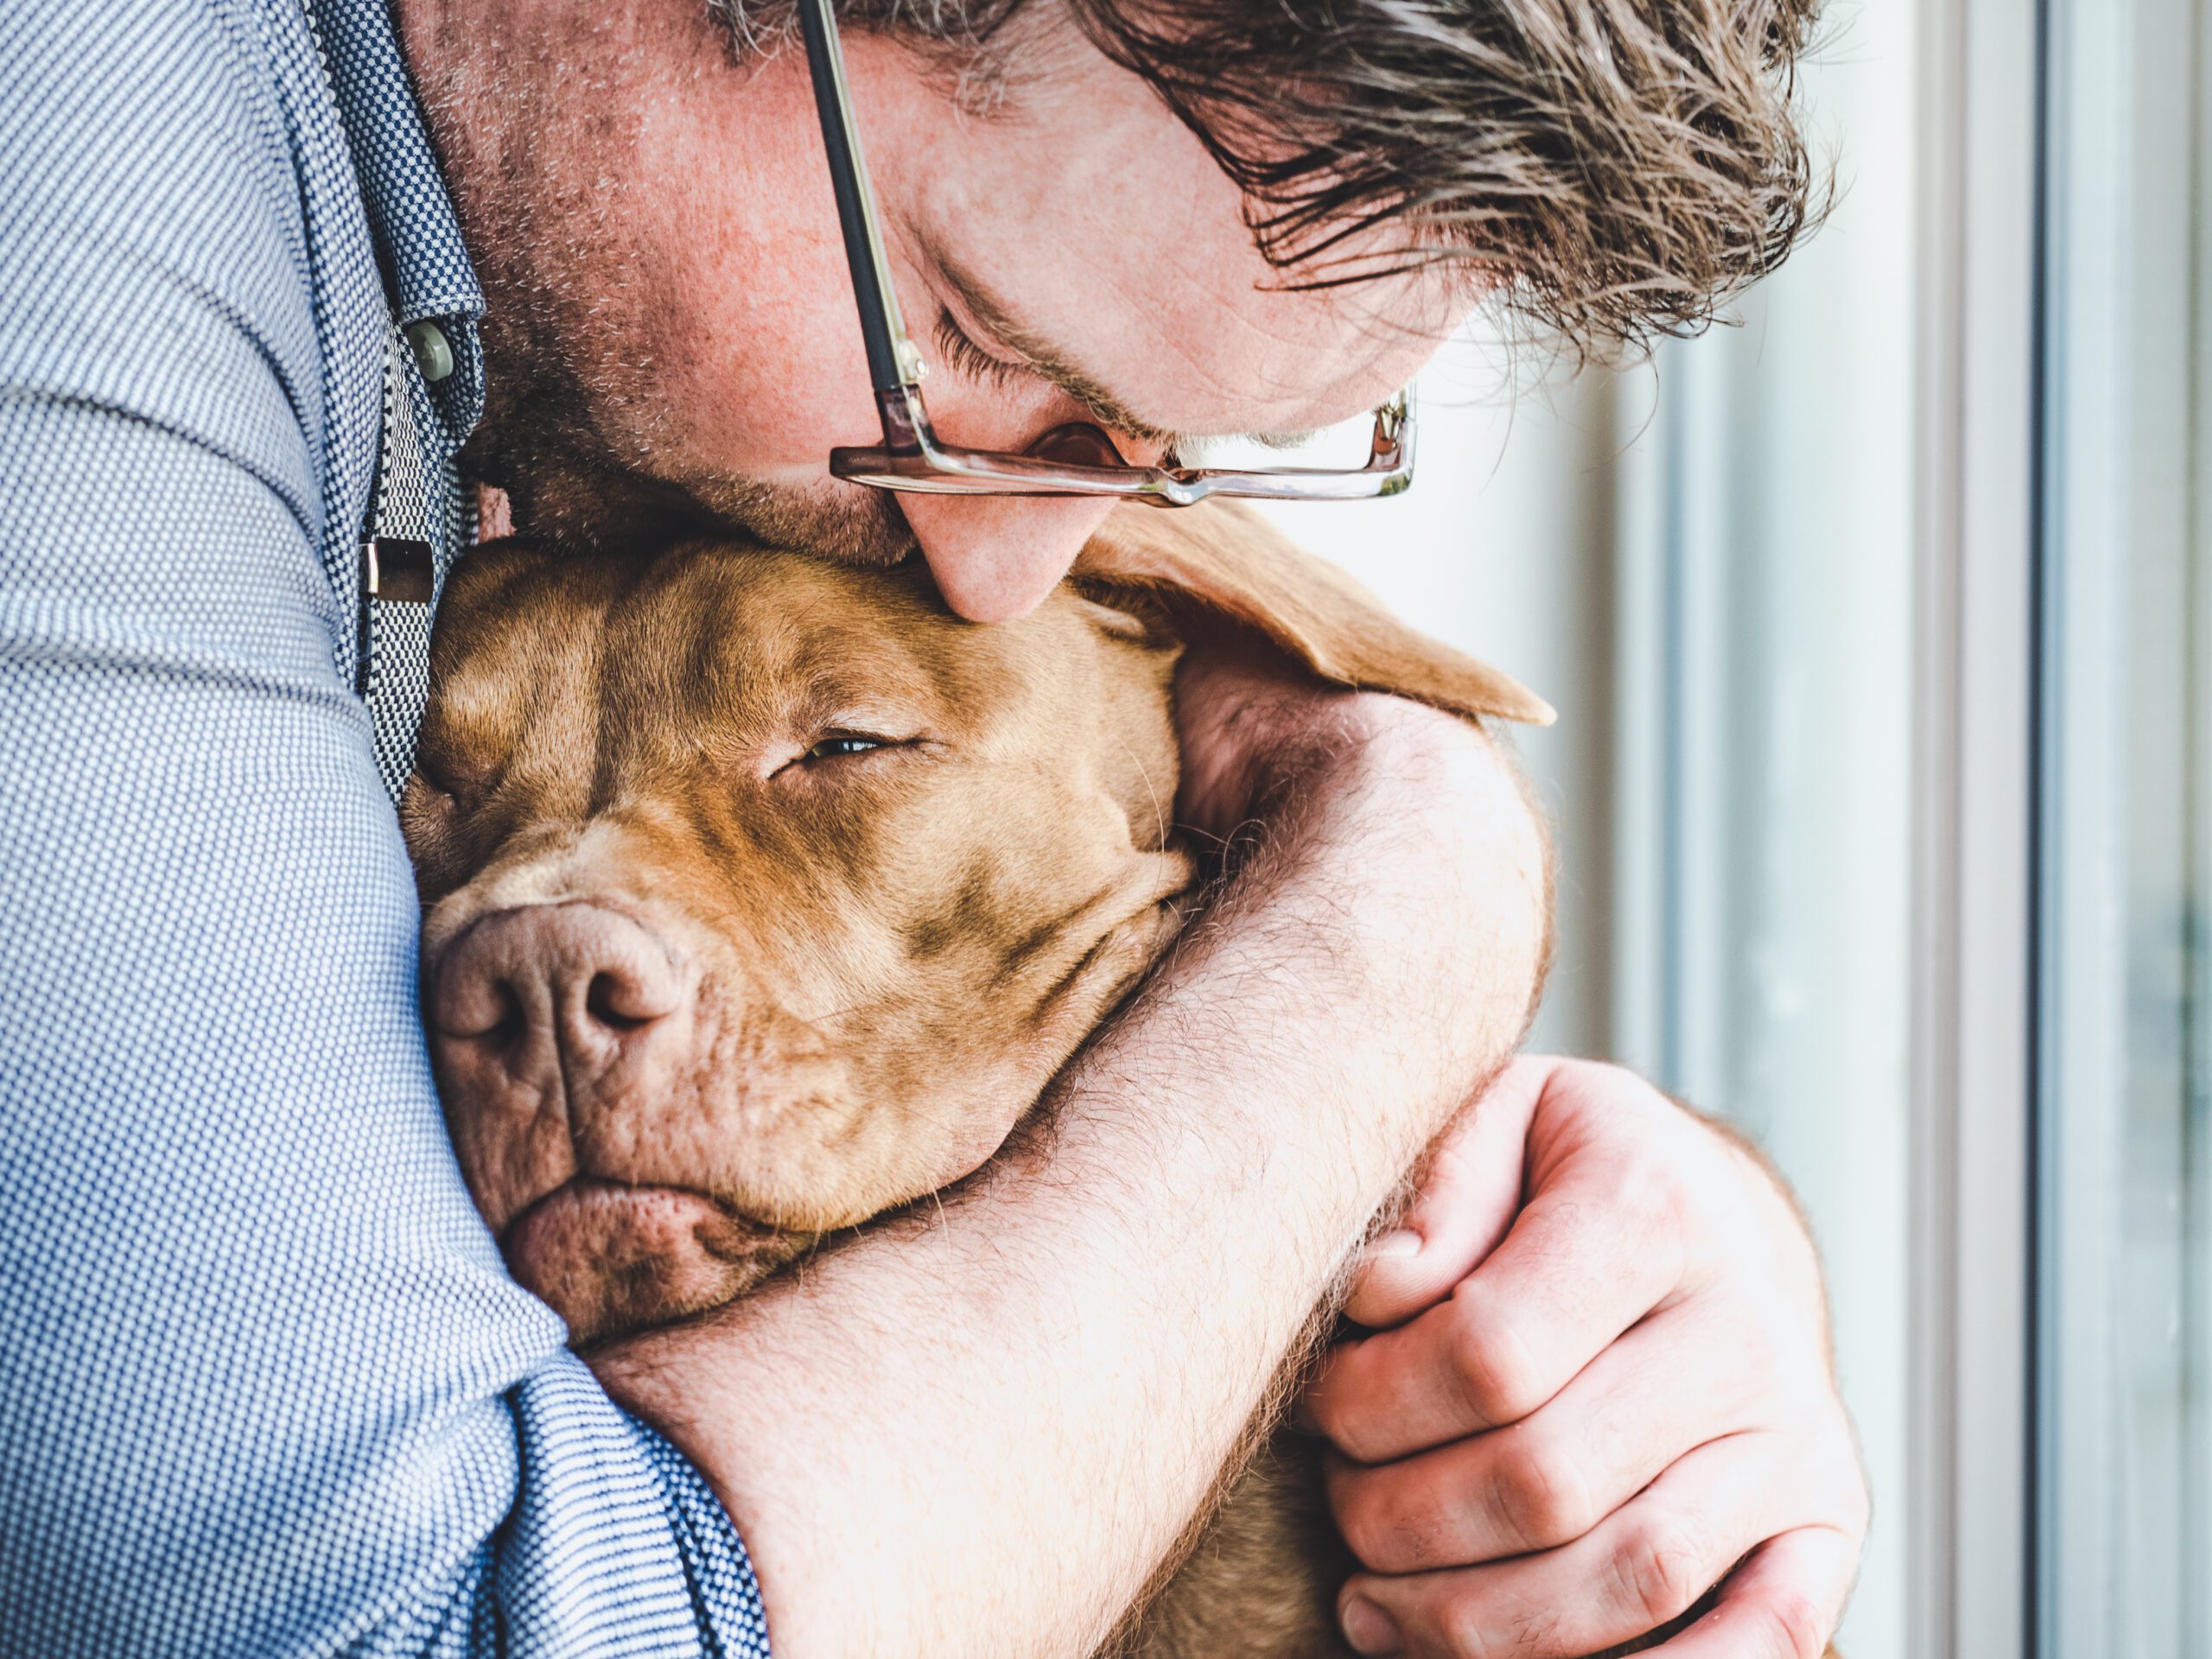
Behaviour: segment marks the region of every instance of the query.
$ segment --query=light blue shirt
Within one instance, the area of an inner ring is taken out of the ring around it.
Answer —
[[[464,1188],[440,1117],[417,1014],[414,886],[353,686],[357,544],[378,437],[388,279],[402,319],[439,319],[457,365],[427,397],[434,445],[457,446],[481,410],[480,296],[379,0],[320,0],[327,77],[297,0],[0,0],[0,1651],[10,1654],[766,1654],[765,1623],[746,1553],[712,1493],[667,1442],[613,1404],[566,1347],[561,1322],[510,1279]]]

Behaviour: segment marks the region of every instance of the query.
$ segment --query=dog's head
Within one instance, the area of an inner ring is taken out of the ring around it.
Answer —
[[[1021,621],[980,627],[950,615],[918,566],[870,572],[785,553],[695,543],[645,560],[575,559],[512,541],[475,551],[452,576],[433,646],[433,690],[402,817],[424,896],[424,998],[434,1061],[463,1171],[513,1270],[588,1341],[727,1301],[819,1236],[940,1188],[980,1165],[1172,938],[1194,868],[1171,830],[1179,769],[1169,691],[1179,645],[1162,616],[1188,601],[1259,628],[1326,679],[1401,691],[1465,712],[1533,715],[1542,708],[1505,678],[1401,627],[1356,587],[1239,515],[1122,513],[1061,590]]]

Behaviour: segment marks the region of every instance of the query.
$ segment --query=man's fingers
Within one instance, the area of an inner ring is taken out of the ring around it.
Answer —
[[[1331,1455],[1326,1473],[1330,1501],[1338,1527],[1355,1555],[1371,1571],[1397,1575],[1481,1563],[1564,1546],[1592,1530],[1688,1449],[1738,1428],[1759,1379],[1730,1358],[1727,1346],[1700,1331],[1689,1309],[1676,1309],[1647,1320],[1601,1354],[1555,1398],[1523,1421],[1387,1464],[1370,1466]]]
[[[1680,1281],[1681,1251],[1659,1202],[1594,1160],[1586,1168],[1570,1169],[1522,1211],[1502,1244],[1448,1299],[1402,1327],[1342,1344],[1331,1354],[1307,1395],[1308,1418],[1345,1456],[1377,1464],[1523,1418],[1549,1400],[1605,1348],[1660,1304]]]
[[[1419,1193],[1395,1230],[1376,1241],[1368,1252],[1346,1306],[1346,1315],[1361,1325],[1378,1328],[1400,1325],[1437,1302],[1492,1251],[1506,1234],[1520,1202],[1527,1131],[1547,1080],[1560,1064],[1554,1058],[1524,1058],[1516,1060],[1440,1140],[1421,1181]]]
[[[1347,1638],[1361,1654],[1404,1653],[1416,1659],[1477,1659],[1509,1653],[1519,1659],[1578,1659],[1657,1629],[1688,1610],[1747,1552],[1782,1528],[1801,1525],[1802,1484],[1777,1469],[1778,1436],[1744,1433],[1707,1444],[1678,1461],[1636,1500],[1569,1546],[1486,1566],[1395,1577],[1357,1573],[1339,1597],[1339,1618]]]
[[[1685,1631],[1650,1652],[1654,1659],[1818,1659],[1839,1624],[1858,1569],[1859,1541],[1831,1527],[1805,1527],[1783,1535],[1762,1545],[1724,1584],[1713,1610]]]

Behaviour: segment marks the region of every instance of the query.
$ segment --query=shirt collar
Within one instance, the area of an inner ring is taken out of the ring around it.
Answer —
[[[454,372],[429,390],[456,447],[481,417],[484,397],[482,351],[478,328],[486,302],[424,124],[385,0],[317,0],[316,7],[335,100],[353,155],[372,235],[402,326],[432,320],[446,335],[454,358]]]

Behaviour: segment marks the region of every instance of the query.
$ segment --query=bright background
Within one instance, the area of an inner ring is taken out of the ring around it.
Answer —
[[[1802,94],[1842,191],[1831,221],[1721,329],[1629,370],[1569,375],[1475,331],[1424,378],[1418,485],[1395,501],[1279,510],[1299,540],[1349,566],[1408,618],[1522,677],[1558,708],[1558,726],[1520,739],[1554,814],[1562,858],[1560,954],[1536,1043],[1625,1062],[1758,1135],[1803,1197],[1827,1267],[1840,1370],[1877,1497],[1874,1531],[1840,1648],[1853,1658],[2212,1659],[2212,998],[2202,893],[2212,886],[2212,278],[2205,0],[1861,0],[1832,6]]]

